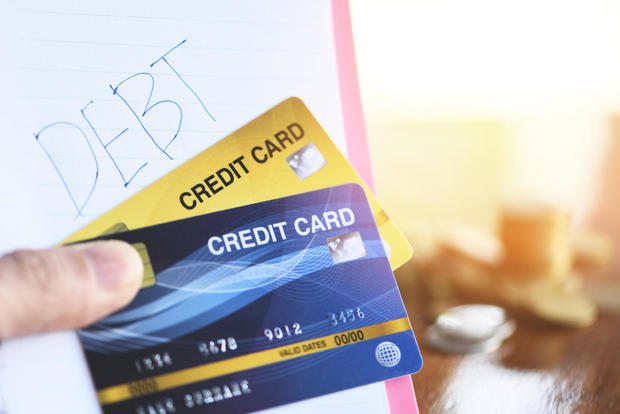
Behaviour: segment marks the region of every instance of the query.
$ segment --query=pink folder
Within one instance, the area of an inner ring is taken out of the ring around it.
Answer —
[[[338,72],[348,156],[349,160],[370,188],[374,191],[374,181],[372,173],[370,157],[357,73],[349,6],[348,0],[332,0],[332,11],[334,27],[336,57],[338,66]],[[391,414],[419,413],[410,375],[385,382]]]

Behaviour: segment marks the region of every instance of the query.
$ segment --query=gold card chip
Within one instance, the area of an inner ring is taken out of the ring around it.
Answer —
[[[141,288],[153,286],[156,282],[154,271],[147,250],[145,243],[135,243],[131,245],[138,251],[138,252],[142,260],[144,270],[142,283]],[[130,231],[126,224],[122,222],[118,222],[110,227],[100,234],[100,236],[106,236],[128,231]]]
[[[114,234],[124,232],[129,230],[125,223],[119,222],[118,222],[99,235],[104,236],[105,236]]]
[[[141,288],[149,287],[155,285],[156,280],[153,268],[147,250],[145,243],[133,243],[132,245],[138,252],[142,260],[144,269],[143,280],[141,286]]]

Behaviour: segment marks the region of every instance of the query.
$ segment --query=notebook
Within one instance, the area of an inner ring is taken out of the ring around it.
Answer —
[[[203,3],[197,8],[196,2],[130,2],[112,1],[93,5],[68,1],[10,1],[0,6],[0,31],[3,41],[4,61],[0,73],[5,81],[0,117],[3,125],[0,181],[9,197],[3,198],[0,232],[11,236],[0,241],[0,253],[23,247],[45,247],[57,242],[288,96],[300,96],[368,183],[372,186],[353,52],[347,1],[308,1],[291,3],[282,0],[259,2],[244,1]],[[0,345],[0,412],[22,413],[98,412],[94,393],[75,333],[65,332],[7,341]],[[409,377],[389,383],[381,383],[277,408],[273,412],[343,411],[343,406],[359,412],[398,412],[398,407],[415,407]]]

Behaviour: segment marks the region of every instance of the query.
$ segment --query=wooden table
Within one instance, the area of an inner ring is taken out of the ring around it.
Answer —
[[[427,327],[435,321],[431,311],[433,304],[426,302],[414,286],[403,281],[408,276],[397,272],[403,298],[411,319],[424,361],[423,369],[413,377],[420,413],[620,413],[620,315],[602,315],[594,325],[583,329],[560,328],[534,320],[524,315],[516,315],[517,329],[514,335],[506,341],[500,349],[492,353],[463,355],[443,354],[424,346],[424,335]]]

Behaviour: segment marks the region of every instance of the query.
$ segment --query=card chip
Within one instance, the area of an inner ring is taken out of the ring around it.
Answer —
[[[141,286],[141,288],[149,287],[155,285],[156,280],[153,268],[147,250],[145,243],[135,243],[131,245],[138,251],[138,252],[142,260],[144,269],[143,280]],[[120,222],[115,224],[102,233],[101,232],[101,236],[107,236],[128,231],[130,230],[125,223]]]
[[[309,143],[293,154],[286,159],[288,164],[300,180],[302,180],[314,173],[327,164],[326,160],[318,149],[313,143]]]
[[[125,223],[120,222],[115,224],[106,230],[102,233],[101,232],[101,236],[105,236],[114,234],[124,232],[129,230]]]
[[[149,255],[148,254],[146,246],[144,243],[133,243],[132,245],[138,252],[142,260],[144,268],[144,274],[142,283],[141,288],[149,287],[155,285],[156,281],[154,272]]]
[[[363,241],[359,232],[353,232],[346,234],[332,237],[327,239],[327,243],[333,260],[335,264],[362,258],[366,256],[366,252]]]

